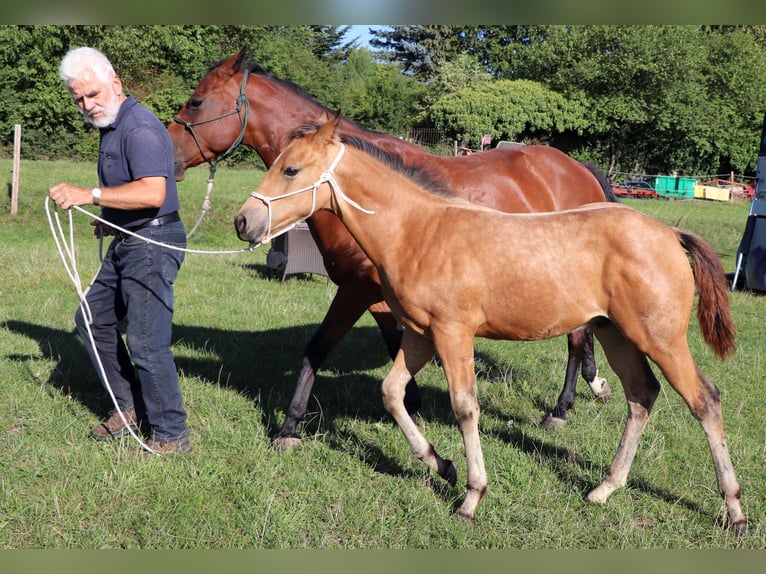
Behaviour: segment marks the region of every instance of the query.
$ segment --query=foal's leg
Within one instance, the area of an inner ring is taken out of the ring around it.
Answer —
[[[434,355],[434,346],[430,340],[410,330],[405,330],[402,337],[402,343],[392,366],[382,384],[382,393],[384,406],[394,419],[403,433],[415,457],[424,462],[433,469],[452,486],[456,485],[457,473],[452,461],[442,459],[422,434],[404,406],[405,387],[412,378]]]
[[[395,358],[400,346],[402,337],[402,330],[395,318],[388,305],[384,300],[369,306],[368,310],[375,320],[380,330],[392,361]],[[414,418],[416,414],[420,409],[422,405],[422,398],[420,390],[414,378],[407,385],[405,389],[404,405],[410,416]]]
[[[646,425],[652,407],[659,392],[659,383],[654,375],[644,354],[630,341],[626,339],[612,323],[594,330],[604,349],[608,361],[622,382],[628,406],[628,416],[622,437],[607,475],[601,483],[587,494],[586,501],[601,503],[605,502],[612,492],[626,484],[628,475],[636,453],[639,441]]]
[[[670,383],[686,402],[692,414],[700,423],[706,435],[714,464],[719,492],[724,499],[727,509],[729,523],[738,535],[747,531],[747,519],[741,508],[741,490],[733,468],[725,435],[719,390],[703,374],[693,360],[688,349],[688,345],[684,339],[683,345],[679,344],[676,350],[662,349],[663,354],[652,357]]]
[[[475,373],[473,336],[465,336],[461,332],[434,333],[436,349],[440,357],[449,388],[451,403],[463,440],[467,466],[467,489],[464,501],[457,511],[459,516],[466,521],[472,518],[479,503],[486,494],[488,481],[480,442],[479,427],[480,408],[478,402]]]

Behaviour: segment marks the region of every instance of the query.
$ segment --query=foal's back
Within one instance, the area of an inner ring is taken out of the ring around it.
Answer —
[[[507,214],[450,201],[436,200],[436,212],[424,217],[418,243],[402,273],[390,278],[400,285],[392,288],[411,301],[413,292],[419,294],[418,311],[427,310],[425,322],[450,321],[470,323],[478,336],[519,340],[537,340],[565,334],[600,316],[625,320],[669,305],[668,313],[689,316],[694,292],[694,282],[686,255],[673,229],[632,208],[617,204],[597,203],[570,210],[541,214]],[[413,288],[425,276],[429,277],[429,289]],[[423,244],[423,237],[436,238]]]

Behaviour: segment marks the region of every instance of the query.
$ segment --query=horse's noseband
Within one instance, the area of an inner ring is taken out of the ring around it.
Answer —
[[[183,126],[191,135],[204,161],[210,165],[210,179],[214,178],[218,162],[224,159],[228,156],[240,145],[244,138],[246,131],[249,114],[250,104],[246,94],[246,89],[249,70],[245,69],[243,74],[243,78],[241,84],[240,93],[236,101],[236,108],[232,111],[219,116],[196,122],[189,122],[176,115],[173,120]],[[194,128],[196,126],[202,125],[220,120],[235,114],[239,116],[241,125],[241,131],[229,148],[215,159],[211,160],[206,157]],[[244,109],[244,113],[240,112]]]

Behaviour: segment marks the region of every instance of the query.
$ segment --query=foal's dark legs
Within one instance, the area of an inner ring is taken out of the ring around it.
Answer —
[[[598,377],[594,354],[594,340],[592,331],[587,328],[581,328],[567,335],[568,347],[568,359],[564,384],[555,408],[544,417],[543,425],[548,428],[565,424],[567,411],[572,408],[575,399],[578,370],[581,370],[583,379],[588,383],[595,396],[603,401],[607,401],[611,393],[609,386],[605,379]]]

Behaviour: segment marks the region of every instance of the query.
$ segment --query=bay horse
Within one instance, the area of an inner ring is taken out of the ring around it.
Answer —
[[[363,140],[337,133],[339,116],[297,136],[273,164],[263,181],[244,203],[234,221],[239,238],[252,244],[263,243],[321,210],[333,210],[377,268],[383,293],[397,320],[405,327],[400,348],[382,384],[383,403],[402,431],[414,455],[454,486],[458,477],[453,463],[439,456],[407,412],[403,402],[405,385],[437,353],[447,381],[453,413],[462,435],[467,465],[467,492],[457,512],[462,519],[471,520],[488,486],[479,433],[479,409],[474,366],[474,337],[530,341],[560,336],[586,325],[593,331],[624,388],[629,416],[606,478],[586,495],[586,501],[604,502],[615,489],[625,485],[639,442],[660,386],[647,359],[655,363],[701,424],[710,446],[719,489],[728,510],[728,522],[739,534],[746,530],[747,520],[741,508],[741,490],[730,459],[718,389],[702,373],[691,354],[686,335],[695,300],[695,284],[699,294],[697,318],[703,338],[719,358],[724,359],[734,350],[736,334],[729,307],[728,285],[720,262],[708,242],[689,232],[666,225],[628,206],[603,202],[551,213],[507,214],[423,188],[426,177],[438,182],[438,174],[403,165],[400,159]],[[640,242],[623,240],[625,236],[643,238]]]
[[[208,162],[213,176],[216,158],[226,155],[241,142],[253,148],[268,167],[272,164],[294,129],[331,112],[295,84],[275,77],[256,65],[246,65],[244,49],[210,69],[168,128],[175,148],[176,179],[181,180],[187,168]],[[616,201],[608,181],[595,166],[578,162],[557,149],[546,146],[526,146],[522,148],[494,150],[457,158],[434,155],[417,145],[390,135],[368,130],[355,123],[343,120],[341,131],[364,139],[402,157],[405,164],[430,165],[455,193],[478,204],[509,212],[552,211],[598,201]],[[275,441],[276,448],[292,448],[301,443],[295,429],[305,414],[317,371],[332,349],[368,309],[380,329],[392,360],[399,347],[402,334],[381,294],[380,281],[376,269],[335,215],[326,210],[315,214],[306,222],[323,257],[330,279],[338,285],[338,290],[320,326],[304,350],[299,377],[284,423]],[[546,426],[562,424],[575,399],[575,388],[578,369],[598,399],[606,400],[611,392],[606,380],[597,376],[592,334],[586,329],[579,329],[568,335],[568,359],[564,384],[555,408],[543,419]],[[419,405],[419,393],[414,380],[407,391],[408,410],[413,413]]]

